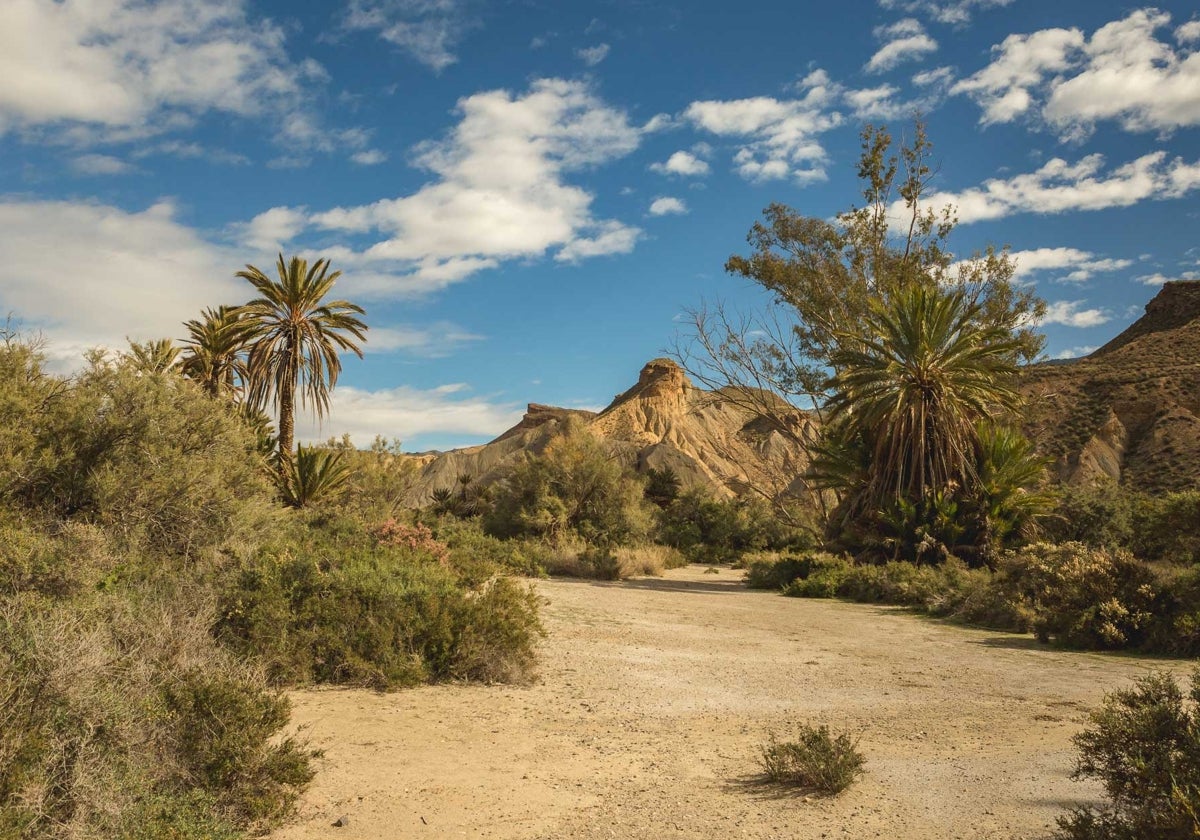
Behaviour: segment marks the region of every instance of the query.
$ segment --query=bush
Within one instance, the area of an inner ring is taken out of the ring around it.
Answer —
[[[541,457],[532,458],[513,468],[504,479],[494,486],[492,510],[484,517],[485,531],[499,537],[527,536],[557,539],[573,534],[589,542],[619,545],[638,541],[648,533],[651,523],[650,504],[645,501],[641,480],[614,458],[586,428],[570,421],[562,434],[550,443]]]
[[[1145,639],[1154,619],[1154,605],[1157,597],[1156,578],[1149,566],[1134,559],[1128,552],[1091,548],[1079,543],[1056,545],[1042,543],[1029,546],[1000,560],[996,583],[1026,619],[1041,642],[1053,639],[1066,646],[1094,649],[1116,649],[1139,646]]]
[[[1158,672],[1141,678],[1134,687],[1108,694],[1101,708],[1091,714],[1091,726],[1073,739],[1080,753],[1074,777],[1098,779],[1103,783],[1109,802],[1104,808],[1079,808],[1058,820],[1060,840],[1182,840],[1200,835],[1200,713],[1196,710],[1200,697],[1200,674],[1193,674],[1189,700],[1185,700],[1173,675]]]
[[[1179,563],[1194,564],[1200,561],[1200,491],[1187,491],[1154,498],[1141,498],[1135,506],[1133,514],[1133,533],[1131,549],[1138,557],[1151,561],[1161,560]]]
[[[702,490],[694,489],[680,496],[660,513],[658,540],[683,552],[692,563],[736,563],[746,552],[808,547],[811,543],[807,533],[784,523],[769,506],[760,501],[741,499],[722,500],[713,498]]]
[[[280,546],[260,551],[227,588],[221,600],[218,634],[237,651],[263,657],[276,683],[317,682],[362,685],[384,690],[429,680],[462,679],[490,681],[519,681],[532,672],[534,642],[541,631],[533,592],[510,579],[481,575],[469,585],[440,555],[412,545],[381,543],[362,532],[343,534],[352,523],[337,521],[304,532]]]
[[[796,741],[779,742],[773,733],[762,750],[760,762],[766,777],[770,782],[826,795],[836,795],[849,787],[863,771],[864,758],[857,748],[858,741],[844,733],[834,736],[827,726],[803,725]]]
[[[190,592],[135,591],[117,594],[103,593],[88,601],[49,605],[33,596],[10,598],[0,607],[0,835],[28,838],[232,837],[268,826],[286,814],[311,776],[309,753],[293,740],[278,738],[289,718],[286,698],[268,689],[259,671],[217,648],[208,632],[212,615],[178,606],[196,600]]]

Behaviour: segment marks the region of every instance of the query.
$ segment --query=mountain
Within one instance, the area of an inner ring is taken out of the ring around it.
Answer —
[[[1022,389],[1029,399],[1026,429],[1045,454],[1053,457],[1058,477],[1065,482],[1083,485],[1110,479],[1130,488],[1153,493],[1200,487],[1200,280],[1166,283],[1145,308],[1145,314],[1117,337],[1088,356],[1065,363],[1043,363],[1025,369]]]
[[[696,388],[675,361],[659,357],[644,365],[636,383],[599,413],[531,404],[521,422],[487,444],[449,451],[425,463],[406,501],[418,507],[430,503],[435,490],[456,488],[460,476],[470,476],[472,481],[487,485],[498,478],[507,467],[530,455],[539,455],[568,422],[579,422],[603,440],[617,457],[639,471],[669,468],[675,471],[685,489],[701,485],[727,497],[761,491],[772,495],[787,489],[808,463],[795,438],[810,421],[804,413],[792,410],[787,418],[792,427],[786,434],[726,393]]]
[[[1085,484],[1111,480],[1137,490],[1155,493],[1200,487],[1200,281],[1166,283],[1146,307],[1144,316],[1107,344],[1083,359],[1035,364],[1023,369],[1021,387],[1028,399],[1024,427],[1041,451],[1052,458],[1058,479],[1068,483]],[[418,507],[430,503],[434,490],[456,488],[461,475],[485,486],[498,478],[509,465],[541,452],[569,421],[583,424],[608,444],[614,455],[639,471],[672,468],[685,488],[704,486],[725,497],[756,492],[772,496],[789,489],[808,464],[799,440],[812,430],[812,417],[780,403],[773,422],[760,416],[732,391],[697,389],[674,361],[660,357],[644,365],[636,383],[599,413],[531,404],[521,422],[487,444],[419,457],[420,474],[405,501]],[[776,423],[781,417],[790,427],[782,430]],[[756,392],[756,401],[771,397]]]

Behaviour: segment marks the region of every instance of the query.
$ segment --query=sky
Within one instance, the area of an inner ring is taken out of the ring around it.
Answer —
[[[181,324],[207,306],[249,300],[251,288],[234,274],[249,263],[271,273],[277,253],[328,258],[343,274],[334,292],[363,306],[370,329],[363,359],[348,357],[326,420],[300,419],[300,435],[312,439],[347,433],[362,447],[381,434],[414,451],[483,442],[518,421],[528,402],[598,409],[635,382],[640,366],[670,349],[689,310],[709,301],[750,310],[769,300],[754,284],[722,269],[768,203],[827,219],[861,199],[855,173],[862,126],[886,123],[899,138],[924,114],[937,170],[928,202],[957,206],[954,253],[965,256],[990,244],[1012,248],[1019,276],[1047,301],[1047,354],[1062,359],[1086,354],[1128,327],[1165,281],[1200,278],[1200,13],[1193,0],[1148,6],[1092,0],[849,0],[837,3],[622,0],[291,0],[3,0],[0,4],[0,308],[26,333],[41,333],[55,369],[77,368],[86,348],[184,334]]]

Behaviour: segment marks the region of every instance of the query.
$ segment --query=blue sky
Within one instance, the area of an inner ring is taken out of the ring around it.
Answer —
[[[955,252],[965,255],[989,243],[1012,246],[1021,273],[1052,305],[1044,328],[1052,357],[1084,354],[1124,329],[1166,280],[1200,278],[1200,14],[1192,2],[1149,6],[1069,0],[849,0],[843,3],[451,0],[296,0],[6,0],[0,14],[0,307],[46,339],[53,364],[68,370],[86,347],[173,335],[204,306],[245,301],[248,287],[232,275],[247,262],[269,269],[277,251],[328,256],[345,273],[339,290],[367,308],[371,331],[365,360],[348,359],[329,418],[307,436],[349,433],[362,446],[381,433],[417,450],[486,440],[517,420],[528,402],[599,408],[632,383],[641,365],[670,347],[684,309],[718,299],[743,309],[765,303],[759,290],[722,270],[768,202],[826,218],[855,201],[858,133],[865,122],[886,123],[901,134],[915,108],[925,112],[939,170],[931,201],[959,207]]]

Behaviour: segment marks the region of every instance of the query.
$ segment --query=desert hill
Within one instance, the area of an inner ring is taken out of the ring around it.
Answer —
[[[487,444],[449,451],[425,464],[406,501],[417,506],[429,504],[436,489],[453,489],[463,474],[484,485],[496,480],[505,468],[528,456],[540,454],[571,418],[581,423],[606,442],[616,456],[639,471],[670,468],[679,476],[683,487],[706,486],[727,497],[757,491],[773,495],[786,490],[808,463],[794,437],[809,420],[802,412],[794,412],[794,427],[786,433],[724,394],[696,388],[674,361],[660,357],[644,365],[636,383],[599,413],[531,404],[521,422]]]
[[[1200,487],[1200,281],[1166,283],[1146,307],[1144,315],[1120,335],[1090,355],[1070,362],[1033,365],[1026,370],[1023,390],[1029,398],[1027,430],[1047,455],[1054,457],[1059,478],[1068,483],[1086,484],[1109,479],[1138,490],[1160,492]]]
[[[1056,473],[1063,482],[1082,484],[1111,480],[1142,491],[1159,492],[1200,487],[1200,282],[1168,282],[1148,305],[1144,316],[1103,347],[1081,360],[1035,364],[1024,369],[1022,388],[1028,398],[1026,430],[1053,460]],[[730,393],[697,389],[674,361],[660,357],[645,364],[636,383],[599,413],[531,404],[521,422],[489,443],[421,458],[421,472],[405,501],[418,507],[430,503],[434,490],[456,488],[460,475],[485,485],[497,479],[509,465],[541,452],[571,418],[585,425],[610,446],[615,455],[638,470],[673,468],[684,487],[706,486],[727,497],[756,491],[772,497],[789,489],[808,464],[798,440],[814,420],[802,411],[772,412],[793,424],[787,430],[763,418]]]

